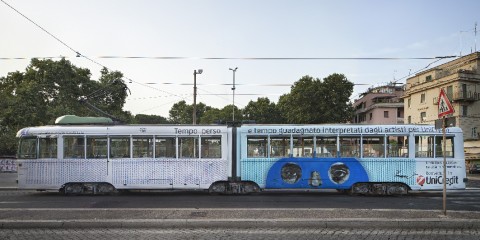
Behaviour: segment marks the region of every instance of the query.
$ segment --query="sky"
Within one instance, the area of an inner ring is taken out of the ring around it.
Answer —
[[[194,70],[203,69],[202,74],[196,74],[197,101],[219,109],[234,103],[239,108],[243,108],[250,102],[264,96],[276,103],[280,96],[290,92],[291,85],[306,75],[322,79],[334,73],[344,74],[355,85],[352,101],[369,88],[393,82],[405,83],[406,77],[414,73],[454,59],[417,59],[465,55],[480,49],[480,25],[475,36],[475,24],[480,22],[480,0],[361,0],[245,0],[239,1],[214,0],[0,0],[0,78],[11,72],[24,71],[33,57],[58,59],[64,57],[78,67],[91,69],[92,79],[98,79],[102,67],[123,73],[131,93],[127,98],[124,109],[134,114],[150,114],[168,117],[173,103],[183,100],[193,105]],[[235,96],[232,88],[234,73],[230,69],[237,68],[235,75]]]

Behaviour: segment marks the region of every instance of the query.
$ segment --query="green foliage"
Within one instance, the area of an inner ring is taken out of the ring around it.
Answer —
[[[281,113],[276,104],[265,97],[266,98],[258,98],[257,101],[250,101],[243,111],[243,118],[246,120],[254,120],[258,124],[266,124],[283,123],[284,121],[282,118]]]
[[[212,124],[223,120],[221,116],[222,115],[222,111],[220,109],[214,108],[210,108],[209,110],[205,112],[203,116],[200,120],[200,124]]]
[[[92,116],[92,112],[79,101],[80,97],[87,96],[88,102],[109,113],[119,117],[126,122],[130,122],[132,118],[129,113],[122,110],[127,94],[127,88],[121,79],[122,75],[120,72],[108,72],[106,69],[102,69],[100,81],[94,81],[90,79],[91,75],[89,70],[72,65],[68,60],[62,59],[58,61],[32,59],[30,64],[24,72],[13,72],[4,77],[0,77],[0,95],[2,99],[0,103],[2,111],[0,111],[0,155],[11,155],[15,153],[16,146],[15,133],[23,127],[53,124],[56,118],[63,115]]]
[[[124,104],[128,95],[128,89],[125,83],[122,79],[123,78],[123,74],[117,71],[109,72],[105,67],[101,71],[101,76],[98,82],[91,82],[96,85],[95,87],[96,91],[91,91],[91,93],[86,96],[86,100],[91,104],[100,109],[104,112],[108,114],[113,116],[119,120],[125,123],[132,123],[133,119],[130,113],[122,110]],[[105,116],[102,113],[92,109],[90,109],[89,115]]]
[[[107,68],[102,69],[99,81],[92,81],[90,70],[73,66],[68,60],[62,59],[58,61],[32,59],[30,64],[24,72],[13,72],[4,77],[0,77],[0,108],[0,155],[15,155],[17,141],[15,137],[16,132],[23,127],[53,124],[56,118],[63,115],[92,116],[104,116],[97,110],[93,110],[79,99],[83,99],[104,112],[114,116],[126,123],[153,124],[193,124],[193,107],[182,100],[174,104],[169,112],[169,119],[160,116],[140,114],[134,117],[128,112],[122,110],[129,90],[122,79],[123,74],[117,71],[110,72]],[[353,84],[342,74],[335,73],[321,80],[306,75],[292,85],[291,92],[281,96],[277,105],[266,98],[259,98],[255,101],[250,101],[244,109],[239,109],[235,106],[228,105],[221,109],[213,108],[202,103],[198,103],[196,107],[197,123],[206,124],[212,124],[216,122],[231,122],[233,117],[231,112],[235,111],[235,121],[252,120],[260,124],[284,123],[303,124],[328,123],[339,123],[348,121],[353,115],[353,109],[349,100],[353,90]]]
[[[201,119],[200,123],[205,124],[225,123],[234,121],[233,120],[233,112],[235,109],[235,122],[239,122],[243,120],[243,117],[242,110],[238,108],[237,107],[233,108],[233,105],[228,105],[221,109],[212,108],[207,111],[206,111],[204,115]]]
[[[169,112],[169,120],[171,123],[178,124],[192,124],[193,122],[193,104],[191,105],[186,104],[185,100],[181,100],[173,105]],[[212,108],[210,106],[206,106],[205,104],[200,102],[196,104],[196,115],[197,123],[200,123],[203,116],[206,111],[207,111]]]
[[[353,116],[353,110],[349,98],[353,92],[353,83],[349,81],[344,75],[335,73],[321,80],[308,76],[303,77],[292,86],[290,93],[282,95],[279,100],[278,106],[287,123],[304,124],[335,123],[343,123],[348,121]]]
[[[166,118],[161,116],[154,115],[137,114],[134,118],[134,123],[139,124],[168,124],[169,122]]]

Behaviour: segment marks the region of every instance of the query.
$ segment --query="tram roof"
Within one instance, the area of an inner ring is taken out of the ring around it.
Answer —
[[[39,126],[23,128],[17,132],[17,137],[21,137],[45,135],[85,135],[119,135],[126,136],[133,135],[137,136],[148,135],[168,135],[172,136],[177,135],[189,136],[202,135],[219,135],[227,133],[228,129],[227,126],[221,125],[48,125],[46,126]]]
[[[111,125],[114,123],[112,119],[104,117],[82,117],[74,115],[63,115],[65,116],[58,117],[55,122],[56,125]]]

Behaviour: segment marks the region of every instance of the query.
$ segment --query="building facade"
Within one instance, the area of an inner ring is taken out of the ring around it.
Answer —
[[[400,124],[404,123],[404,105],[402,97],[403,93],[403,87],[392,84],[368,89],[366,92],[361,94],[359,99],[355,100],[353,106],[355,109],[355,116],[352,122],[354,123],[369,124]]]
[[[447,117],[455,118],[456,126],[462,128],[464,134],[465,146],[465,157],[468,162],[473,162],[480,161],[480,58],[480,52],[476,52],[419,73],[412,77],[407,79],[405,88],[404,99],[405,123],[418,123],[433,124],[438,118],[438,99],[441,87],[443,88],[447,96],[452,103],[455,112]]]

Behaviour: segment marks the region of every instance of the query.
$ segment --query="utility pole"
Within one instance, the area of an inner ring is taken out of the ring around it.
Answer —
[[[194,70],[194,74],[193,72],[194,78],[194,94],[193,111],[193,125],[196,125],[196,97],[197,93],[196,80],[196,75],[198,74],[202,74],[203,70],[201,69],[197,69],[199,70]]]
[[[233,85],[231,89],[232,89],[233,93],[233,105],[232,110],[233,108],[232,113],[232,122],[235,122],[235,73],[238,68],[238,67],[233,68],[235,69],[229,68],[229,70],[232,70],[233,74]]]

